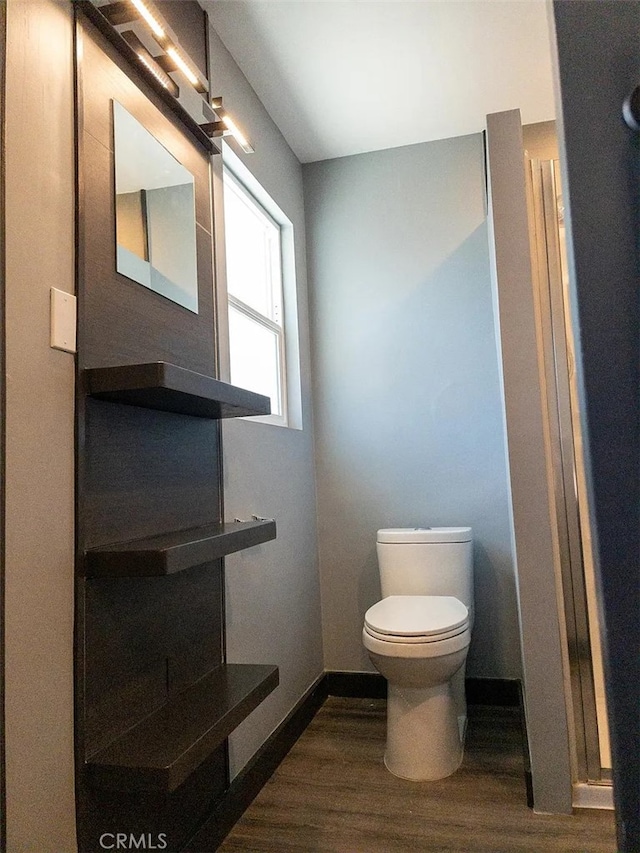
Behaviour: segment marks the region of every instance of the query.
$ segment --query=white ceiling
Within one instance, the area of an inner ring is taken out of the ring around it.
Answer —
[[[302,163],[476,132],[484,129],[486,113],[519,107],[525,124],[555,118],[546,0],[200,0],[216,30]]]

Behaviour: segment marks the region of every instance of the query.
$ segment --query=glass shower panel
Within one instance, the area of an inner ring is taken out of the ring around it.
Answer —
[[[591,647],[591,659],[596,711],[596,719],[600,757],[601,779],[611,780],[611,755],[604,678],[602,643],[590,522],[588,511],[587,492],[584,467],[584,452],[579,414],[579,399],[577,378],[575,370],[575,349],[573,331],[570,321],[566,321],[567,353],[572,422],[575,450],[576,491],[583,544],[582,552],[589,635]],[[558,226],[561,281],[565,319],[570,317],[568,265],[564,216],[564,207],[559,177],[559,161],[552,161],[552,165]]]
[[[578,776],[580,781],[602,782],[610,779],[610,756],[602,664],[602,653],[588,511],[578,393],[575,371],[574,345],[571,325],[564,222],[558,161],[531,160],[531,171],[537,255],[538,290],[547,396],[547,407],[550,447],[552,453],[555,506],[567,630]]]

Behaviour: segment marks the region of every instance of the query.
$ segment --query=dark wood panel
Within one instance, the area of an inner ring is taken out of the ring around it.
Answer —
[[[218,422],[88,399],[86,405],[85,452],[86,460],[82,489],[83,552],[93,547],[143,538],[170,531],[202,526],[221,520],[219,498]]]
[[[84,571],[84,552],[91,547],[221,522],[220,426],[219,422],[88,398],[82,372],[86,368],[165,361],[210,376],[216,375],[209,170],[209,159],[161,102],[89,24],[80,27],[83,53],[78,70],[78,271],[77,546],[79,575]],[[158,840],[162,832],[169,851],[177,851],[211,810],[228,783],[227,743],[223,742],[170,794],[101,791],[88,784],[85,756],[101,750],[221,664],[223,655],[223,581],[221,561],[215,560],[163,578],[78,578],[76,614],[77,658],[76,667],[78,834],[80,852],[92,853],[104,849],[99,836],[104,832],[134,833]],[[199,314],[195,314],[116,273],[111,98],[116,98],[134,115],[195,175],[196,190]]]
[[[464,763],[454,775],[436,782],[412,782],[393,776],[383,765],[386,728],[385,700],[330,697],[220,847],[207,846],[207,837],[197,836],[200,843],[186,848],[201,853],[208,850],[295,853],[350,851],[354,853],[470,853],[530,853],[543,850],[549,853],[615,853],[614,814],[601,811],[578,810],[571,816],[536,815],[525,803],[519,713],[517,708],[474,706],[470,712]]]
[[[85,692],[85,755],[97,751],[161,705],[171,696],[198,680],[222,660],[221,591],[219,564],[207,564],[189,571],[164,578],[94,579],[86,583]]]
[[[95,398],[158,410],[214,419],[270,414],[270,398],[165,362],[154,363],[98,368],[86,372],[85,377],[87,392]]]
[[[128,836],[132,834],[137,841],[141,835],[145,838],[146,849],[165,850],[165,853],[178,853],[192,834],[194,826],[200,825],[211,812],[223,793],[226,765],[226,749],[221,745],[207,761],[200,765],[178,789],[170,794],[160,794],[152,792],[137,792],[133,797],[130,792],[125,792],[90,789],[87,768],[83,765],[78,772],[78,784],[92,790],[92,798],[81,800],[79,817],[82,830],[78,844],[80,853],[102,853],[107,843],[115,843],[108,835],[100,844],[100,838],[105,833],[121,832]]]
[[[218,803],[213,813],[189,842],[181,853],[198,853],[217,850],[222,841],[252,802],[309,724],[327,697],[327,678],[323,675],[312,686],[238,775]]]
[[[90,781],[97,786],[116,790],[172,792],[181,784],[278,684],[278,671],[276,666],[230,664],[219,667],[176,696],[121,737],[99,752],[90,756],[87,761]]]
[[[84,186],[84,261],[80,273],[83,281],[79,296],[78,352],[82,368],[157,361],[165,361],[208,375],[215,374],[215,359],[213,313],[213,277],[211,235],[198,224],[196,230],[198,281],[198,315],[115,271],[115,211],[113,181],[111,175],[112,154],[86,132],[83,141],[85,167],[83,171]]]
[[[161,534],[144,539],[103,546],[88,551],[85,558],[87,576],[94,577],[144,577],[169,575],[218,559],[235,552],[274,539],[276,535],[276,524],[271,520],[251,522],[241,522],[218,524]]]

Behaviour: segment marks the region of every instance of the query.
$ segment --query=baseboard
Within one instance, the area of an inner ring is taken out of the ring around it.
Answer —
[[[468,677],[465,682],[467,703],[471,705],[489,705],[507,707],[517,707],[521,706],[520,695],[521,683],[519,679],[481,678]]]
[[[328,695],[343,697],[368,698],[387,698],[386,681],[379,673],[361,672],[329,671],[325,672]],[[518,679],[474,678],[466,678],[466,689],[467,702],[471,705],[488,705],[516,707],[521,705],[520,693],[521,683]]]
[[[525,769],[524,773],[524,777],[526,798],[526,804],[529,809],[534,810],[534,799],[533,778],[532,773],[530,769]]]
[[[327,689],[327,694],[331,696],[357,698],[387,698],[387,681],[380,673],[361,672],[328,671],[325,674]]]
[[[526,798],[527,805],[530,809],[534,809],[534,797],[533,780],[528,740],[526,713],[525,704],[523,681],[518,681],[518,701],[520,709],[521,734],[522,740],[523,757]]]
[[[285,719],[258,751],[251,760],[232,782],[213,812],[183,849],[183,853],[213,853],[218,847],[257,795],[313,718],[327,697],[326,678],[323,674],[309,689]]]

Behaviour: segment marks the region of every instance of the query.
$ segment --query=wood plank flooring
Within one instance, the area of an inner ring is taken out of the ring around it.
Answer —
[[[465,759],[461,769],[445,781],[415,784],[392,776],[383,765],[385,734],[385,702],[378,700],[330,697],[264,788],[219,849],[223,853],[243,851],[362,853],[541,853],[615,853],[614,821],[612,812],[578,810],[571,816],[536,815],[526,806],[519,718],[516,708],[471,707]]]

